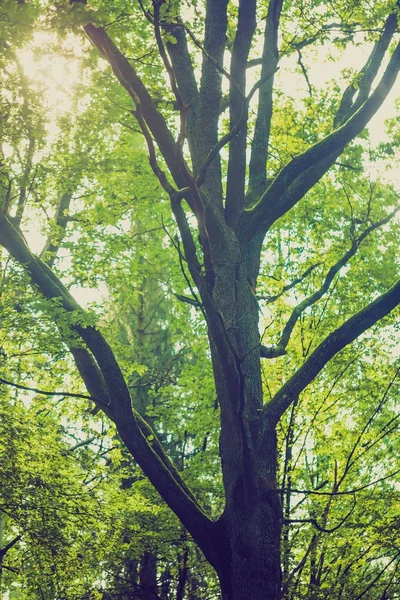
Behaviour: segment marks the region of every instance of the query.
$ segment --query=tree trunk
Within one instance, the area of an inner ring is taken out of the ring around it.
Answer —
[[[152,552],[147,552],[142,555],[140,562],[140,569],[139,573],[140,577],[140,600],[153,600],[158,596],[157,577],[157,558]]]
[[[280,543],[280,534],[281,524],[275,509],[264,500],[264,505],[257,508],[254,515],[250,516],[245,520],[238,515],[228,527],[232,529],[230,537],[231,541],[231,547],[222,558],[222,564],[219,573],[223,600],[279,600],[281,592]]]
[[[246,264],[240,258],[240,252],[236,252],[238,259],[235,265],[220,259],[224,268],[217,275],[213,293],[213,310],[219,315],[220,327],[218,322],[212,322],[212,313],[208,314],[211,324],[211,346],[216,388],[221,410],[220,454],[226,499],[226,507],[220,522],[223,532],[219,555],[220,561],[216,568],[220,579],[223,600],[279,600],[281,592],[280,540],[282,524],[282,507],[276,479],[277,465],[277,445],[275,424],[271,422],[263,432],[263,443],[260,447],[260,429],[263,406],[263,396],[261,379],[259,321],[258,307],[248,281]]]

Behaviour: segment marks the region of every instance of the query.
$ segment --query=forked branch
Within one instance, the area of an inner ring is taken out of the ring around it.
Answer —
[[[297,203],[304,195],[323,175],[335,161],[343,150],[345,146],[361,132],[382,104],[396,81],[400,67],[400,43],[396,48],[382,77],[375,90],[355,113],[351,115],[345,123],[322,140],[290,161],[279,173],[253,209],[244,213],[242,223],[242,235],[248,242],[256,232],[266,232],[271,225]]]
[[[400,302],[400,279],[393,287],[373,301],[346,321],[329,335],[314,351],[310,356],[296,372],[282,387],[273,398],[269,401],[264,410],[263,421],[264,425],[260,437],[262,445],[265,432],[271,424],[276,424],[280,418],[294,400],[314,379],[331,359],[346,346],[355,340],[364,332],[396,308]]]
[[[374,231],[380,227],[388,223],[399,211],[400,207],[398,207],[384,218],[366,228],[352,243],[349,249],[329,270],[320,288],[297,305],[293,310],[284,328],[280,339],[275,349],[275,355],[270,357],[278,356],[285,353],[289,341],[294,328],[298,320],[307,308],[311,307],[327,293],[335,277],[339,272],[357,252],[361,243]],[[260,356],[268,357],[265,353]]]

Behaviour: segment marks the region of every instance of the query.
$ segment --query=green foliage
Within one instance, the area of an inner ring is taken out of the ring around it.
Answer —
[[[0,377],[24,386],[41,388],[48,396],[0,385],[0,548],[19,535],[21,539],[5,555],[1,589],[10,599],[130,598],[144,557],[156,555],[159,579],[175,594],[186,558],[195,599],[217,597],[215,576],[187,534],[144,477],[106,417],[99,417],[89,400],[51,396],[51,391],[84,392],[67,347],[78,347],[70,327],[99,325],[112,345],[131,393],[133,406],[154,429],[174,463],[213,518],[225,510],[218,452],[219,415],[204,317],[188,273],[168,198],[154,177],[127,92],[115,83],[110,69],[82,36],[81,27],[90,21],[107,26],[161,108],[173,133],[177,134],[177,117],[150,25],[137,4],[96,0],[87,7],[80,3],[2,2],[0,9],[0,64],[3,86],[0,96],[0,189],[2,206],[11,210],[32,246],[54,265],[54,270],[88,311],[64,313],[58,300],[45,300],[29,286],[27,274],[4,252],[1,258],[0,308]],[[393,317],[387,317],[379,332],[374,328],[333,360],[283,419],[278,433],[285,528],[282,544],[287,593],[291,600],[329,598],[378,600],[396,579],[395,562],[398,555],[398,491],[391,476],[399,471],[396,402],[398,397],[397,336]],[[358,241],[370,227],[385,219],[398,203],[398,192],[384,179],[371,175],[381,160],[396,161],[400,140],[399,123],[396,117],[387,123],[388,139],[374,147],[365,131],[348,145],[330,172],[288,213],[274,225],[265,241],[258,287],[262,341],[277,343],[294,308],[322,287],[329,271],[355,243],[358,251],[336,272],[331,288],[299,315],[285,355],[270,361],[263,371],[265,398],[269,399],[332,330],[392,285],[398,265],[399,223],[397,216]],[[353,69],[343,69],[339,79],[321,90],[314,82],[302,100],[284,84],[286,74],[304,73],[291,59],[297,46],[303,48],[310,73],[318,50],[329,47],[327,62],[359,43],[354,26],[361,23],[367,41],[375,40],[382,20],[396,2],[287,2],[282,27],[282,52],[290,61],[278,82],[272,124],[269,175],[274,177],[289,160],[329,134],[344,85],[359,83]],[[61,92],[67,104],[60,108],[49,92],[56,84],[47,81],[48,71],[30,77],[22,50],[35,59],[76,61],[76,79]],[[179,2],[165,2],[160,15],[170,26],[179,19]],[[192,2],[194,33],[203,32],[203,2]],[[237,11],[234,2],[229,5],[228,47],[232,47]],[[332,40],[327,27],[334,19],[345,25]],[[174,46],[177,38],[167,30],[163,41]],[[196,61],[202,53],[194,44],[190,53]],[[315,37],[316,49],[308,51],[307,41]],[[64,193],[70,198],[58,215]]]

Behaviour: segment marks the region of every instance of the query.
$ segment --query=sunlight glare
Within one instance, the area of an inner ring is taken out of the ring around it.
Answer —
[[[83,77],[81,60],[83,49],[79,39],[72,35],[67,36],[60,47],[60,53],[56,54],[53,50],[57,43],[57,39],[54,33],[41,31],[35,33],[30,44],[21,49],[17,53],[24,74],[34,87],[43,90],[46,102],[56,117],[73,110],[74,99],[72,93],[77,84],[82,82]]]

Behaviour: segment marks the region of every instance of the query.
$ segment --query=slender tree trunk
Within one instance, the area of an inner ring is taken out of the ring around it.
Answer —
[[[4,516],[2,511],[0,509],[0,550],[2,549],[3,545],[4,524]],[[2,589],[2,585],[3,565],[3,556],[1,553],[0,558],[0,597],[1,599]]]
[[[140,563],[140,569],[139,573],[140,577],[140,600],[155,600],[158,594],[157,579],[157,558],[154,554],[147,552],[142,555]]]

